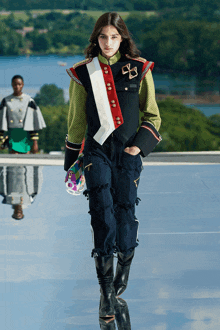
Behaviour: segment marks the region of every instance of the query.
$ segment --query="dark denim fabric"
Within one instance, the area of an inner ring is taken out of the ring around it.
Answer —
[[[98,145],[93,139],[88,138],[85,144],[84,153],[84,166],[87,189],[84,193],[88,198],[91,217],[91,225],[93,229],[95,247],[92,252],[92,256],[101,255],[99,256],[110,255],[117,251],[128,254],[138,245],[137,240],[137,236],[139,223],[135,216],[135,205],[138,201],[137,194],[137,189],[142,168],[142,163],[140,155],[132,156],[124,151],[124,147],[112,134],[102,146]]]

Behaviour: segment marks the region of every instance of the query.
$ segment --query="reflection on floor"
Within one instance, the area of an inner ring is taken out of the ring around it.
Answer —
[[[122,298],[126,300],[129,309],[123,307],[114,321],[106,324],[98,320],[99,289],[93,260],[90,256],[92,248],[88,202],[84,196],[71,196],[65,191],[64,172],[62,166],[34,167],[30,166],[4,167],[0,168],[1,220],[1,239],[0,243],[1,261],[0,286],[2,299],[0,309],[1,330],[82,330],[109,329],[129,330],[129,324],[124,318],[130,319],[131,330],[219,330],[220,318],[219,310],[220,288],[220,251],[219,247],[220,229],[219,219],[220,209],[220,165],[201,165],[183,166],[145,166],[143,171],[139,188],[139,196],[141,200],[136,210],[136,215],[140,222],[139,235],[139,243],[131,270],[129,285]],[[11,217],[15,211],[15,205],[21,205],[24,218],[20,220]]]

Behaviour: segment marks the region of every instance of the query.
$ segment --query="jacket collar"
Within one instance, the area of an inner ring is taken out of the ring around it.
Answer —
[[[103,63],[103,64],[110,65],[115,64],[121,57],[121,55],[119,51],[108,60],[99,53],[98,57],[99,61]]]

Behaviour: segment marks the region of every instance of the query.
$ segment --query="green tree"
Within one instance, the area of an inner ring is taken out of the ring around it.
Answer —
[[[9,27],[12,29],[21,29],[23,28],[25,24],[23,23],[25,22],[20,19],[15,18],[15,15],[13,13],[9,15],[4,19],[4,23]]]
[[[220,129],[220,114],[216,114],[209,117],[209,118],[214,127],[218,128]],[[219,132],[220,135],[220,130]]]
[[[157,10],[158,7],[157,2],[158,1],[148,0],[134,0],[130,1],[133,3],[133,9],[137,11],[146,11]]]
[[[163,139],[156,148],[155,151],[195,151],[220,150],[220,115],[215,115],[208,118],[201,112],[197,109],[186,107],[178,101],[169,98],[158,103],[162,119],[162,123],[160,131]],[[41,110],[45,120],[47,127],[40,132],[39,148],[47,152],[54,150],[63,150],[65,137],[67,130],[68,104],[57,106],[41,106]]]
[[[9,28],[3,23],[5,22],[0,21],[0,55],[16,55],[20,53],[19,47],[22,47],[23,43],[23,39],[21,35],[15,32]]]
[[[149,21],[144,13],[139,13],[131,12],[125,21],[129,31],[130,31],[131,35],[138,47],[142,49],[143,45],[143,36],[150,30],[149,27]]]
[[[43,149],[47,154],[51,151],[59,151],[64,149],[65,143],[65,138],[67,131],[67,123],[68,105],[58,106],[42,106],[41,109],[43,115],[47,126],[46,128],[40,131],[39,136],[39,149]]]
[[[64,105],[65,103],[64,97],[64,93],[62,89],[57,87],[55,84],[44,84],[40,89],[39,93],[36,94],[34,98],[37,104],[41,106],[41,105],[45,106],[50,105],[55,106]]]
[[[198,73],[204,76],[219,75],[220,73],[219,59],[220,47],[220,24],[203,22],[173,21],[165,21],[158,24],[155,29],[145,34],[143,38],[143,45],[142,49],[143,55],[157,63],[157,66],[165,70],[183,71],[187,71],[191,73]]]
[[[32,41],[33,46],[33,50],[37,52],[46,52],[51,46],[51,40],[48,34],[40,34],[36,31],[33,31],[28,38]]]
[[[158,151],[197,151],[216,150],[220,150],[220,128],[213,130],[213,122],[203,114],[203,113],[196,109],[187,107],[182,104],[178,101],[169,98],[165,100],[158,102],[162,120],[162,123],[160,131],[163,139],[156,149]]]
[[[73,30],[61,30],[63,31],[58,31],[50,32],[48,36],[49,37],[51,38],[52,44],[54,47],[59,48],[61,44],[62,45],[69,46],[74,44],[82,47],[83,50],[88,43],[88,35],[85,33]]]
[[[118,0],[92,0],[63,0],[62,2],[59,0],[10,0],[0,0],[0,8],[4,8],[8,10],[16,10],[45,9],[87,9],[98,10],[96,9],[107,10],[134,10],[134,7],[142,8],[138,10],[152,10],[151,8],[155,6],[159,9],[157,10],[165,11],[173,9],[182,8],[189,11],[198,7],[201,13],[205,16],[209,15],[220,8],[219,0],[192,0],[130,0],[126,1]]]

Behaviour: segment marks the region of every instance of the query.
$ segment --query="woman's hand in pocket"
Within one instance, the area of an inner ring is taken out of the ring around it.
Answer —
[[[81,180],[81,186],[84,186],[85,182],[85,177],[86,176],[82,175]]]
[[[136,146],[130,146],[132,147],[128,147],[124,149],[125,152],[131,155],[135,156],[139,154],[141,150]]]

